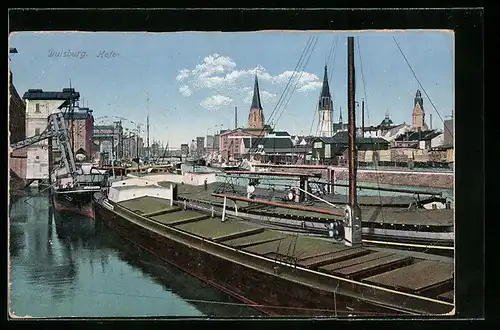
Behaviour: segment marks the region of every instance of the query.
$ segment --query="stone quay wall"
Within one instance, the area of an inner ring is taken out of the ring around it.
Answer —
[[[454,173],[448,172],[419,171],[403,170],[389,170],[385,169],[371,170],[358,169],[357,176],[358,183],[372,183],[387,184],[409,186],[431,188],[437,188],[452,189],[454,186]],[[290,166],[285,165],[281,166],[272,166],[268,167],[260,166],[255,170],[259,171],[263,170],[273,172],[289,172],[309,174],[316,173],[321,173],[321,178],[327,180],[328,176],[328,169],[334,169],[334,180],[339,180],[348,181],[348,168],[332,166],[328,167],[324,166],[309,166],[305,165],[299,166]]]

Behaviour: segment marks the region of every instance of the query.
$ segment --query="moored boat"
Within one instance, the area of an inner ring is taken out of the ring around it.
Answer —
[[[380,251],[372,248],[350,247],[337,243],[300,234],[291,234],[232,219],[222,220],[224,216],[216,212],[211,216],[209,208],[204,212],[183,209],[183,203],[175,203],[176,187],[160,187],[150,180],[131,179],[112,183],[108,197],[99,193],[94,196],[95,200],[96,217],[130,241],[190,274],[199,278],[270,315],[317,315],[327,316],[352,314],[360,316],[381,313],[385,315],[406,314],[441,314],[451,312],[454,304],[439,296],[453,291],[453,263],[415,257],[394,251]],[[414,280],[407,281],[410,274]]]
[[[107,185],[108,175],[103,171],[94,169],[92,164],[81,164],[77,173],[72,175],[68,174],[65,168],[59,168],[54,170],[52,177],[52,184],[51,188],[53,205],[55,210],[59,212],[78,214],[93,219],[95,215],[92,203],[94,193],[100,190]]]

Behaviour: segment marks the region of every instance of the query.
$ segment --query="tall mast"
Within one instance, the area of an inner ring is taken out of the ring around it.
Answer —
[[[362,125],[361,129],[362,135],[360,136],[364,137],[365,125],[365,115],[364,108],[365,102],[363,98],[362,101]]]
[[[74,110],[72,106],[73,101],[72,98],[72,91],[71,78],[69,81],[70,88],[69,93],[70,93],[69,100],[69,108],[71,124],[71,151],[74,155]]]
[[[147,154],[148,160],[150,157],[150,133],[149,116],[149,100],[148,93],[146,93],[147,99],[147,151],[148,149]]]
[[[354,53],[354,37],[348,37],[348,140],[349,176],[349,189],[350,227],[350,238],[346,234],[346,239],[350,240],[351,246],[356,246],[362,244],[361,229],[361,214],[357,200],[357,185],[356,181],[357,177],[357,167],[356,160],[357,156],[356,139],[355,97],[355,76]]]

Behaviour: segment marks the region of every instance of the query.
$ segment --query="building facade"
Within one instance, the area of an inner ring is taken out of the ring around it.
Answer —
[[[339,111],[339,120],[337,123],[333,123],[332,126],[333,134],[338,133],[336,132],[347,130],[348,128],[348,123],[343,121],[342,113],[342,109],[340,106]]]
[[[13,79],[12,72],[9,72],[9,121],[10,139],[10,143],[15,143],[24,140],[26,137],[26,121],[25,104],[23,100],[19,95],[16,89],[13,84]]]
[[[212,135],[207,135],[206,138],[206,145],[207,153],[213,153],[214,149],[214,136]]]
[[[453,133],[454,132],[453,127],[453,119],[446,119],[444,122],[444,137],[443,144],[446,145],[453,146],[454,142]]]
[[[224,160],[236,159],[240,159],[242,156],[240,152],[242,142],[244,137],[251,137],[255,138],[262,137],[273,131],[268,125],[265,125],[263,129],[257,128],[240,128],[232,130],[221,131],[220,136],[219,153]]]
[[[216,134],[214,134],[213,149],[218,151],[220,147],[220,134],[218,133]]]
[[[22,100],[13,84],[13,79],[12,72],[9,72],[9,143],[12,144],[24,140],[26,137],[26,110],[24,101]],[[12,174],[14,174],[18,179],[25,180],[26,178],[27,154],[26,148],[22,148],[13,151],[10,155],[9,160],[9,166]]]
[[[41,133],[47,128],[48,122],[48,116],[54,113],[65,110],[70,106],[74,105],[81,95],[72,88],[65,88],[60,92],[45,92],[40,89],[29,89],[23,96],[26,106],[26,136],[33,136]],[[49,144],[48,140],[44,140],[28,146],[26,150],[27,154],[26,180],[49,180]]]
[[[72,114],[65,112],[64,116],[70,140],[70,144],[76,155],[84,155],[87,162],[90,158],[91,160],[92,150],[93,134],[94,122],[93,111],[88,108],[76,108]],[[60,158],[60,152],[56,141],[52,140],[55,159]]]
[[[197,137],[196,140],[196,156],[199,157],[203,157],[205,152],[205,138],[203,137]]]
[[[117,121],[110,125],[96,125],[93,130],[93,140],[103,147],[101,147],[101,153],[105,151],[102,148],[110,149],[105,152],[110,152],[118,159],[125,157],[126,152],[124,131],[121,122]],[[130,140],[128,146],[130,148]],[[142,144],[140,147],[142,148]]]
[[[319,164],[338,164],[340,159],[341,160],[345,158],[345,153],[349,146],[348,131],[340,131],[332,137],[317,137],[314,141],[312,149],[312,160]],[[356,145],[358,150],[358,154],[363,151],[371,150],[369,151],[389,150],[389,142],[383,138],[379,137],[367,138],[358,136],[356,139]]]
[[[181,156],[184,158],[188,156],[189,154],[189,145],[187,144],[181,144],[181,150],[180,148]]]

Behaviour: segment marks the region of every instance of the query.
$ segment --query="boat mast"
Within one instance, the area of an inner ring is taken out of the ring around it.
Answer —
[[[361,245],[362,241],[361,232],[362,232],[361,223],[361,214],[357,199],[357,168],[356,160],[357,156],[356,139],[356,128],[355,105],[355,76],[354,53],[354,37],[348,37],[348,120],[348,150],[349,182],[349,207],[347,211],[349,227],[347,231],[345,232],[351,234],[346,236],[346,240],[351,242],[349,245],[354,246]]]
[[[151,157],[150,152],[150,133],[149,116],[149,98],[148,93],[146,93],[147,99],[147,157],[149,161],[150,155]]]
[[[69,81],[70,88],[69,89],[70,96],[69,94],[69,110],[70,114],[71,130],[71,152],[74,156],[74,144],[75,146],[74,139],[74,109],[72,105],[73,101],[72,96],[73,92],[72,91],[71,78]]]
[[[365,102],[363,98],[362,101],[362,124],[361,131],[362,133],[361,137],[364,137],[365,127]]]

